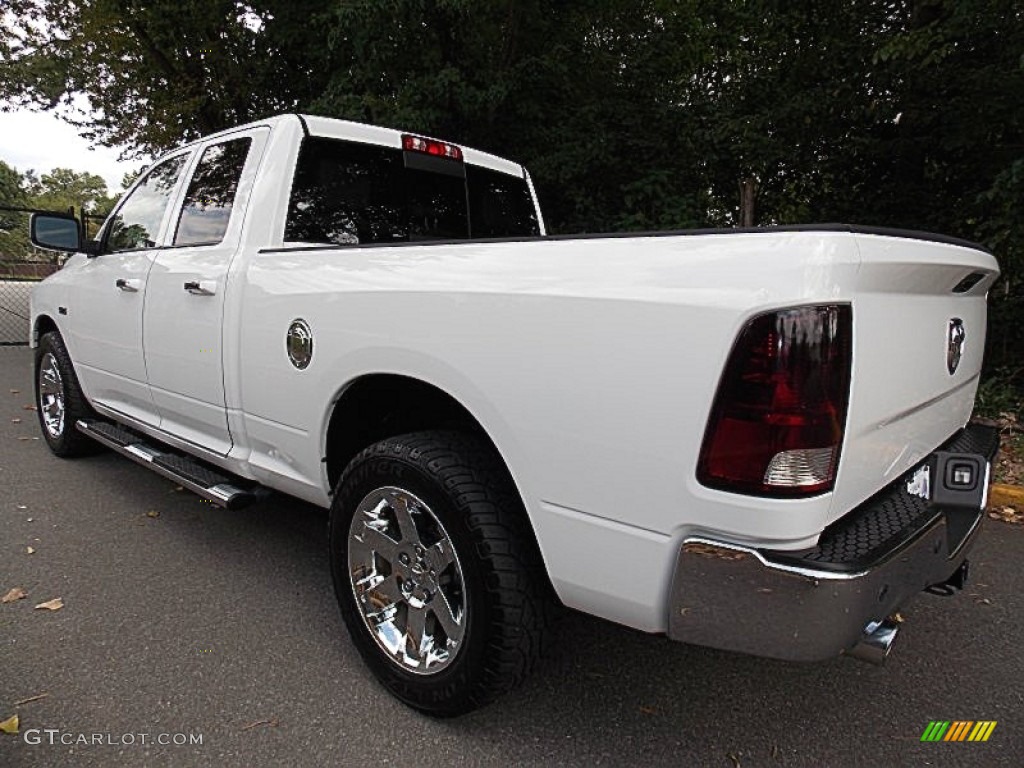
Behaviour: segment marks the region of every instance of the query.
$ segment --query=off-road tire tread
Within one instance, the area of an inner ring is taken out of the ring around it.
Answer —
[[[537,663],[558,608],[529,520],[505,466],[489,444],[471,434],[454,431],[427,431],[391,437],[368,447],[355,457],[339,480],[335,503],[345,503],[345,488],[351,477],[369,462],[380,459],[398,461],[426,471],[444,487],[455,506],[464,516],[479,560],[484,569],[487,600],[492,609],[483,669],[471,689],[443,706],[419,704],[400,695],[409,705],[436,716],[453,716],[484,706],[521,683]]]
[[[97,418],[82,391],[70,355],[59,332],[51,330],[42,336],[35,351],[34,380],[35,405],[40,426],[44,439],[53,453],[62,458],[73,458],[96,454],[102,450],[102,446],[77,430],[75,424],[79,418]],[[42,414],[39,409],[38,374],[39,364],[43,356],[48,351],[53,354],[59,367],[64,391],[65,412],[64,431],[60,438],[55,439],[51,437],[45,427]]]

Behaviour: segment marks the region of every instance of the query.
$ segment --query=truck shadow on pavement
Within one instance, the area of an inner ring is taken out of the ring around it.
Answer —
[[[571,741],[574,761],[632,762],[646,754],[653,758],[676,744],[682,753],[707,755],[710,762],[754,764],[824,760],[837,765],[852,761],[866,743],[917,752],[928,747],[918,742],[927,721],[938,717],[993,718],[1001,706],[985,693],[984,678],[999,686],[1000,674],[992,669],[993,654],[1013,652],[1007,637],[991,648],[980,648],[976,628],[994,617],[971,588],[954,600],[923,596],[905,613],[907,624],[886,667],[874,667],[845,657],[813,665],[774,661],[679,644],[566,610],[556,624],[549,652],[524,686],[484,709],[455,720],[435,721],[421,716],[389,698],[361,664],[344,631],[333,600],[326,548],[326,511],[277,496],[272,501],[236,514],[246,520],[244,537],[260,548],[273,547],[272,556],[302,564],[304,594],[328,610],[308,630],[324,640],[323,654],[356,673],[356,685],[390,715],[460,744],[501,745],[501,754],[512,762],[556,759]],[[983,556],[978,569],[991,572]]]
[[[7,520],[10,541],[41,539],[31,558],[10,550],[8,577],[47,598],[62,593],[67,606],[49,618],[7,605],[12,639],[33,653],[8,669],[12,701],[48,689],[52,696],[23,714],[27,722],[103,723],[104,729],[132,729],[154,716],[202,728],[218,751],[247,756],[247,764],[275,764],[315,750],[320,763],[349,764],[353,758],[435,749],[453,764],[581,764],[840,765],[863,764],[865,749],[925,762],[936,746],[919,742],[923,729],[933,718],[999,720],[989,745],[965,745],[950,762],[978,763],[976,750],[988,749],[984,763],[994,765],[1024,748],[1019,725],[1021,658],[1018,651],[1024,588],[1014,564],[1024,553],[1024,529],[991,522],[972,558],[974,584],[953,600],[923,596],[904,613],[907,621],[886,668],[877,668],[845,658],[818,664],[791,664],[682,645],[566,610],[555,627],[549,652],[522,687],[485,708],[455,720],[430,720],[392,699],[365,669],[341,621],[329,577],[326,511],[278,494],[246,510],[223,511],[112,453],[67,463],[51,457],[39,440],[0,445],[11,481],[8,502],[28,502],[30,509]],[[266,720],[280,725],[244,731],[246,725]],[[382,741],[378,733],[383,722],[391,736]],[[20,423],[14,436],[34,428]]]

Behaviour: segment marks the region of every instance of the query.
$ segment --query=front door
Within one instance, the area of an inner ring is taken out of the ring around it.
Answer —
[[[159,420],[148,386],[143,349],[143,309],[148,279],[179,179],[186,164],[188,152],[168,158],[151,169],[124,200],[102,228],[103,253],[83,263],[75,279],[75,289],[68,307],[72,351],[78,376],[92,401],[155,427]]]
[[[233,446],[227,419],[224,384],[224,337],[222,333],[225,299],[229,286],[229,267],[239,246],[245,206],[266,135],[265,128],[240,133],[204,146],[174,221],[171,247],[159,252],[149,276],[144,317],[145,361],[153,400],[161,416],[161,430],[224,455]]]

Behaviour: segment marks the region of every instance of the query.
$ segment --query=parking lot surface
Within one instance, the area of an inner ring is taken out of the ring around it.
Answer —
[[[903,611],[904,629],[884,669],[845,659],[814,665],[782,663],[677,644],[570,612],[559,622],[549,657],[521,689],[483,710],[449,722],[427,719],[391,699],[364,669],[344,630],[331,590],[325,538],[326,511],[279,496],[243,511],[224,512],[112,452],[76,461],[61,461],[48,453],[32,410],[31,350],[0,348],[0,596],[18,586],[29,596],[0,606],[0,720],[19,714],[20,734],[0,733],[0,766],[216,765],[220,766],[413,765],[877,766],[892,765],[1019,766],[1024,752],[1024,567],[1024,528],[989,521],[972,558],[972,584],[952,600],[924,595]],[[987,743],[922,743],[919,738],[931,720],[994,720],[998,723]],[[64,606],[55,612],[33,607],[59,596]],[[202,744],[173,744],[198,735]],[[105,743],[81,744],[97,733]]]

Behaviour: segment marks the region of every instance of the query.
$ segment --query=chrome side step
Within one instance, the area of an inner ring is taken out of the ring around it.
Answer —
[[[76,428],[85,435],[140,464],[175,482],[214,504],[229,509],[237,509],[264,499],[270,491],[258,484],[244,485],[239,481],[206,466],[194,458],[174,452],[158,444],[150,444],[140,435],[120,425],[105,421],[80,419],[76,423]]]

